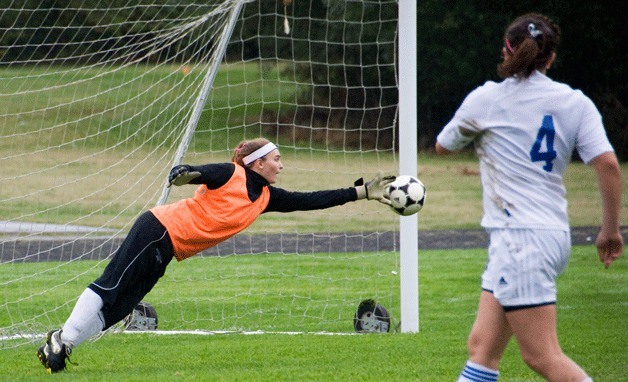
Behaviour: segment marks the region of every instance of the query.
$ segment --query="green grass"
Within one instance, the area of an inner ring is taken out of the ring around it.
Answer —
[[[416,334],[374,334],[364,335],[270,334],[248,335],[241,334],[193,335],[110,334],[95,342],[88,342],[77,348],[72,358],[78,365],[69,365],[68,372],[52,376],[47,375],[35,357],[36,344],[0,350],[0,380],[13,381],[65,380],[80,381],[189,381],[208,380],[231,381],[354,381],[379,380],[402,381],[451,381],[455,379],[466,359],[466,337],[473,322],[479,293],[479,278],[485,262],[485,250],[426,250],[419,254],[420,282],[420,332]],[[628,381],[627,377],[625,319],[628,313],[627,264],[622,259],[607,270],[598,262],[594,247],[578,246],[573,249],[572,259],[565,273],[559,279],[558,328],[563,350],[589,372],[596,382]],[[522,363],[514,340],[507,350],[502,364],[500,381],[542,381]],[[160,307],[160,299],[167,299],[171,291],[160,284],[150,295],[165,323],[179,310]],[[231,283],[227,280],[216,281],[209,280],[184,285],[196,289],[185,292],[199,296],[210,293],[216,284],[224,288]],[[338,324],[350,328],[354,307],[349,302]],[[345,277],[345,269],[324,268],[324,274],[332,279]],[[181,277],[189,268],[177,269],[182,263],[170,267],[167,273],[171,277]],[[280,291],[287,282],[283,279],[269,288]],[[377,262],[364,261],[366,268],[377,267]],[[38,264],[20,264],[25,268],[42,266]],[[348,283],[348,294],[355,287]],[[241,287],[235,279],[233,289]]]
[[[71,222],[78,219],[85,225],[98,226],[105,223],[114,228],[122,227],[141,211],[153,205],[165,170],[142,162],[146,157],[140,155],[126,158],[124,163],[113,168],[112,172],[97,177],[105,180],[104,187],[94,191],[92,181],[70,184],[72,192],[67,192],[68,187],[57,188],[60,180],[76,177],[88,177],[94,168],[110,166],[89,158],[83,160],[81,168],[65,167],[48,171],[44,176],[34,176],[5,184],[0,191],[0,197],[18,199],[9,203],[0,203],[0,216],[7,218],[15,216],[27,216],[29,221],[56,223]],[[427,203],[419,218],[420,229],[459,229],[478,228],[482,214],[481,191],[477,159],[466,154],[445,158],[436,157],[422,152],[418,159],[418,176],[427,186]],[[282,151],[285,170],[279,177],[277,186],[294,190],[309,190],[350,186],[357,177],[372,177],[379,168],[394,173],[397,165],[391,155],[359,154],[354,155],[311,153],[305,154],[287,149]],[[264,214],[248,231],[252,233],[273,233],[286,232],[286,226],[302,232],[330,232],[387,230],[395,218],[393,214],[380,214],[387,209],[377,203],[351,203],[328,211],[286,214]],[[600,224],[601,203],[594,170],[581,163],[572,163],[565,175],[570,221],[573,226],[596,226]],[[227,160],[227,153],[220,155],[188,155],[187,163],[202,163]],[[170,201],[191,196],[194,190],[193,186],[172,188]],[[42,199],[22,201],[24,190],[44,190],[53,188]],[[7,176],[17,176],[24,167],[17,157],[15,162],[4,168]],[[628,193],[623,192],[621,216],[628,216]],[[54,162],[64,162],[66,153],[51,153],[46,156]],[[126,183],[138,181],[134,174],[146,174],[140,184],[131,190]],[[95,195],[76,201],[67,200],[74,195],[85,195],[97,190]],[[129,168],[134,169],[129,180],[115,183],[111,181],[126,176]],[[342,167],[344,175],[331,174],[325,169]],[[311,163],[323,164],[323,172],[315,174]],[[621,165],[622,179],[628,179],[628,166]],[[36,166],[27,164],[26,169]],[[51,211],[44,214],[40,211]]]
[[[338,320],[338,317],[351,317],[353,305],[367,296],[376,298],[388,307],[398,307],[398,276],[392,273],[398,254],[393,252],[357,253],[244,255],[206,258],[195,257],[180,263],[173,261],[165,275],[145,300],[153,303],[163,316],[159,327],[168,330],[220,329],[237,330],[241,328],[248,330],[353,331],[350,321]],[[50,325],[58,325],[66,319],[72,306],[68,306],[82,290],[102,272],[104,265],[90,260],[69,262],[39,262],[28,264],[11,263],[2,265],[4,272],[0,273],[0,284],[4,289],[8,315],[0,315],[0,327],[10,327],[17,322],[23,322],[17,327],[45,332]],[[52,306],[60,308],[55,311],[48,311]]]
[[[95,76],[90,70],[38,72],[31,68],[1,70],[6,94],[46,88],[46,93],[30,93],[28,104],[40,112],[23,114],[24,98],[2,97],[0,108],[12,112],[0,122],[0,132],[11,139],[0,140],[1,165],[5,181],[0,189],[0,219],[27,217],[29,221],[56,223],[74,222],[123,228],[132,218],[152,204],[171,161],[174,144],[161,128],[178,110],[182,99],[198,94],[191,84],[199,81],[201,71],[193,69],[187,77],[174,67],[137,67],[100,75],[93,84],[78,82]],[[230,381],[331,380],[454,381],[466,358],[466,339],[477,306],[479,276],[485,263],[484,250],[420,252],[420,334],[326,336],[312,334],[290,335],[283,334],[194,336],[110,335],[77,348],[68,373],[48,377],[35,358],[36,343],[14,347],[12,341],[0,342],[0,381],[67,380],[79,381],[222,380]],[[190,259],[170,266],[166,275],[146,299],[158,308],[161,329],[246,329],[352,332],[352,316],[361,298],[374,297],[389,309],[395,321],[399,315],[398,278],[390,271],[398,267],[395,253],[286,255],[277,254]],[[602,269],[592,247],[576,247],[567,273],[559,279],[559,329],[563,348],[598,381],[627,381],[625,323],[627,311],[626,268],[622,259],[609,270]],[[260,132],[252,117],[293,104],[298,89],[275,68],[261,71],[256,65],[233,65],[220,70],[186,163],[202,163],[229,160],[229,147]],[[105,268],[93,260],[65,263],[1,264],[0,291],[4,296],[0,327],[23,321],[39,332],[62,325],[78,293]],[[428,188],[427,204],[419,216],[419,229],[479,228],[481,213],[481,189],[476,158],[465,153],[444,159],[420,152],[417,173]],[[399,166],[391,152],[326,152],[314,143],[285,143],[281,149],[286,168],[279,178],[279,187],[303,190],[349,186],[359,176],[370,177],[379,169],[394,173]],[[396,216],[377,203],[360,202],[320,212],[262,215],[248,233],[378,231],[396,228]],[[601,207],[593,170],[575,162],[564,175],[573,226],[599,225]],[[500,381],[540,381],[521,361],[514,342],[506,352]],[[192,187],[179,187],[172,191],[170,201],[192,195]],[[127,101],[129,106],[105,113],[112,104]],[[126,89],[101,94],[94,99],[94,89]],[[58,115],[75,122],[59,127]],[[621,216],[626,216],[627,197],[624,193]],[[174,95],[168,92],[175,85],[182,89]],[[628,179],[628,167],[622,166],[623,179]],[[81,84],[68,90],[64,84],[70,82]],[[53,305],[57,309],[38,316]],[[112,140],[122,145],[110,149]],[[140,143],[144,147],[128,155]]]
[[[198,66],[185,76],[178,65],[154,66],[137,65],[133,67],[77,68],[56,67],[46,68],[29,67],[0,69],[4,94],[22,94],[0,97],[0,109],[9,112],[0,122],[0,163],[3,179],[7,179],[0,188],[0,218],[47,223],[63,223],[120,228],[127,227],[132,218],[155,203],[172,160],[182,128],[173,122],[188,121],[187,112],[196,98],[206,68]],[[300,87],[281,66],[250,64],[223,65],[219,70],[185,162],[197,164],[230,160],[230,151],[240,140],[261,134],[260,115],[294,108]],[[288,189],[309,190],[350,186],[356,178],[373,176],[379,169],[394,174],[398,169],[397,159],[391,151],[369,152],[323,146],[323,142],[293,142],[288,134],[279,138],[285,168],[277,185]],[[445,229],[478,228],[481,215],[481,191],[477,161],[472,155],[464,154],[439,159],[429,153],[419,153],[418,174],[428,188],[428,200],[420,219],[421,229]],[[287,215],[271,214],[263,217],[251,228],[251,232],[285,232],[286,226],[301,232],[343,232],[348,230],[387,230],[394,219],[392,214],[382,216],[382,206],[372,203],[353,203],[327,212],[312,212]],[[565,175],[572,226],[599,225],[601,205],[594,172],[585,165],[574,163]],[[170,201],[190,196],[194,188],[184,187],[172,190]],[[625,194],[621,208],[628,211],[628,198]],[[623,165],[623,179],[628,179],[628,167]]]
[[[20,150],[25,152],[55,148],[48,151],[96,150],[117,145],[127,150],[141,145],[148,146],[164,144],[171,146],[178,143],[164,126],[172,125],[180,119],[186,122],[207,70],[206,66],[194,66],[189,74],[184,75],[178,65],[139,65],[130,67],[108,67],[74,68],[64,67],[40,68],[32,67],[0,69],[0,76],[3,80],[3,94],[20,96],[0,97],[0,110],[9,110],[9,115],[0,121],[0,132],[7,136],[14,134],[18,137]],[[293,83],[288,83],[282,78],[281,69],[275,66],[263,73],[258,64],[235,64],[221,67],[220,74],[216,76],[197,129],[201,137],[193,143],[197,150],[222,150],[226,147],[234,147],[245,134],[244,124],[250,116],[259,116],[262,111],[277,112],[282,102],[293,103],[298,87]],[[15,139],[0,140],[0,151],[15,150]]]
[[[73,70],[63,67],[42,68],[32,67],[0,69],[4,94],[23,94],[0,97],[0,109],[9,111],[0,121],[0,160],[4,182],[0,190],[0,218],[56,224],[63,223],[120,228],[127,227],[132,218],[155,203],[173,156],[180,130],[170,119],[179,113],[178,120],[188,121],[186,112],[195,98],[206,67],[195,67],[185,76],[177,65],[137,67],[79,68]],[[274,113],[295,107],[300,87],[280,65],[234,64],[220,67],[185,162],[197,164],[230,160],[230,149],[241,140],[261,134],[260,115],[266,112]],[[447,158],[437,158],[429,153],[419,153],[418,174],[428,188],[427,204],[420,217],[421,229],[447,229],[478,228],[481,215],[481,189],[476,158],[465,153]],[[321,142],[292,142],[288,134],[279,138],[285,167],[277,185],[288,189],[309,190],[350,186],[356,178],[372,176],[380,169],[393,174],[398,170],[397,158],[390,151],[364,152],[325,147]],[[352,203],[328,212],[312,212],[287,215],[270,214],[261,218],[249,231],[259,233],[283,233],[288,226],[299,232],[329,232],[389,230],[394,216],[382,214],[383,207],[374,203]],[[599,225],[601,206],[594,172],[585,165],[574,162],[565,175],[572,226]],[[170,201],[190,196],[194,188],[183,187],[172,190]],[[628,214],[628,198],[624,192],[622,217]],[[623,179],[628,179],[628,166],[622,165]]]

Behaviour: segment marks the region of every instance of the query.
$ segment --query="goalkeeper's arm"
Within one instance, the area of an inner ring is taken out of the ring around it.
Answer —
[[[358,199],[363,199],[376,200],[382,203],[389,205],[391,204],[389,199],[385,197],[385,188],[397,178],[394,176],[383,176],[382,170],[372,180],[363,185],[363,178],[358,179],[355,184],[355,188],[357,193]]]
[[[384,188],[396,178],[393,176],[384,177],[381,171],[374,179],[364,184],[360,178],[354,187],[340,189],[308,192],[300,192],[288,191],[277,187],[269,186],[270,192],[270,198],[268,206],[264,212],[286,212],[301,211],[325,209],[361,199],[377,200],[388,205],[390,201],[384,197]]]
[[[235,165],[232,163],[217,163],[213,164],[210,164],[195,166],[185,164],[176,166],[172,168],[168,176],[168,186],[174,185],[179,186],[187,184],[203,184],[207,185],[209,189],[216,189],[224,185],[231,177],[235,170]]]

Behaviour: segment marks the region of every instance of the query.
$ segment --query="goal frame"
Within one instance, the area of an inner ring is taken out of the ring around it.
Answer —
[[[398,19],[399,41],[397,49],[399,60],[398,88],[399,96],[399,175],[417,175],[417,50],[417,4],[415,0],[399,0],[399,15]],[[418,215],[400,217],[400,290],[401,332],[412,333],[419,331],[418,238]]]
[[[417,164],[417,112],[416,108],[417,92],[416,80],[417,76],[416,1],[412,0],[399,0],[398,7],[398,26],[399,34],[398,51],[399,69],[398,73],[399,111],[399,132],[398,136],[399,150],[399,175],[416,175],[418,171]],[[399,229],[400,239],[400,332],[413,333],[419,331],[418,254],[418,215],[400,217]],[[211,67],[207,75],[190,120],[186,128],[186,132],[179,146],[172,165],[179,165],[184,157],[211,87],[219,66],[215,65]],[[225,35],[231,35],[237,19],[242,9],[241,3],[232,12]],[[165,183],[157,205],[165,204],[170,189]],[[226,44],[220,48],[220,58],[217,63],[221,62],[226,50]]]
[[[164,176],[171,166],[196,158],[228,154],[235,141],[254,135],[274,137],[282,149],[295,151],[295,167],[284,176],[296,191],[313,189],[319,185],[309,180],[300,182],[302,172],[310,172],[345,185],[377,168],[401,175],[417,175],[416,46],[416,3],[411,0],[392,0],[382,3],[351,3],[358,8],[331,7],[305,11],[284,5],[284,12],[263,7],[249,9],[244,6],[254,0],[228,0],[216,11],[209,5],[198,5],[209,13],[182,12],[175,23],[169,13],[122,18],[121,25],[137,25],[138,35],[113,33],[105,51],[91,35],[77,34],[76,41],[95,41],[93,62],[84,60],[85,52],[72,50],[28,55],[30,46],[80,45],[71,39],[52,43],[46,39],[25,45],[10,40],[5,44],[18,52],[2,63],[9,69],[30,68],[22,74],[7,77],[13,86],[0,96],[42,94],[42,103],[8,112],[2,134],[32,138],[11,144],[4,159],[10,169],[24,157],[50,153],[50,159],[33,164],[30,172],[10,171],[6,179],[15,184],[33,174],[49,173],[49,178],[28,185],[33,191],[25,193],[13,186],[2,203],[15,204],[48,192],[59,196],[46,204],[7,215],[17,234],[1,242],[7,263],[38,261],[58,262],[47,268],[7,281],[17,291],[5,301],[9,326],[0,328],[0,340],[33,337],[64,319],[76,296],[71,290],[114,253],[135,212],[186,195],[184,190],[173,191],[165,185]],[[262,328],[267,312],[276,327],[296,322],[299,331],[316,331],[320,326],[342,332],[345,314],[357,298],[373,297],[393,307],[395,332],[418,333],[418,216],[399,217],[377,203],[362,203],[340,206],[336,212],[313,212],[293,227],[268,217],[241,238],[248,247],[236,249],[235,240],[211,253],[200,253],[198,261],[231,261],[234,254],[246,264],[247,256],[265,253],[298,257],[296,267],[277,256],[277,263],[288,263],[286,272],[253,267],[228,267],[224,273],[194,275],[200,280],[237,280],[231,294],[206,296],[185,306],[185,319],[169,321],[175,329],[190,329],[185,323],[205,320],[211,328]],[[287,288],[293,295],[264,288],[266,281],[284,277],[312,280],[310,289]],[[317,262],[344,261],[344,272],[333,276],[338,285],[321,294],[317,282],[331,280]],[[264,55],[249,51],[250,35],[292,44],[279,53],[270,43]],[[322,79],[295,76],[296,69],[328,67],[341,64],[348,68]],[[301,98],[300,90],[332,91],[341,97],[328,104],[322,99]],[[40,314],[14,315],[8,305],[28,299]],[[250,237],[264,239],[280,230],[279,246],[271,252],[268,245],[254,248]],[[66,277],[67,267],[82,259],[96,261]],[[293,35],[276,35],[281,21],[294,23]],[[30,9],[6,9],[17,14],[51,12],[34,6]],[[96,22],[73,16],[66,19],[80,20],[76,30],[83,30]],[[188,273],[176,274],[165,283],[188,282]],[[29,285],[29,278],[56,280],[41,287]],[[303,46],[326,54],[302,58]],[[386,26],[374,36],[369,27],[372,20]],[[268,300],[270,308],[260,303],[247,310],[248,299]],[[241,61],[256,65],[253,76],[239,66]],[[184,305],[187,297],[167,296],[165,301]],[[346,81],[358,72],[367,79],[377,75],[378,80]],[[352,97],[375,90],[381,99]],[[346,226],[337,224],[338,217],[357,223],[344,232]],[[53,304],[43,299],[52,290],[60,290]],[[108,14],[108,8],[85,8],[79,11]],[[347,166],[319,166],[323,158],[334,165],[342,159]],[[250,13],[270,22],[264,30]],[[91,70],[77,78],[74,67]],[[325,36],[306,33],[312,25]],[[66,26],[62,23],[43,28],[52,31]],[[318,238],[326,240],[322,250],[314,245]],[[225,68],[228,78],[216,77],[220,68]],[[140,24],[148,21],[157,23],[154,30]],[[114,52],[119,46],[129,47],[129,52]],[[97,178],[105,187],[94,187],[92,180]],[[244,118],[246,109],[258,118]],[[62,233],[48,240],[49,231]],[[124,44],[134,38],[143,44]],[[232,38],[236,53],[229,53]],[[74,16],[78,9],[70,8],[67,13]],[[38,110],[52,118],[39,118]],[[27,24],[22,30],[39,30]],[[326,51],[327,45],[342,49]],[[274,90],[266,94],[263,84]],[[180,25],[179,20],[194,21]],[[216,100],[229,99],[224,105]]]

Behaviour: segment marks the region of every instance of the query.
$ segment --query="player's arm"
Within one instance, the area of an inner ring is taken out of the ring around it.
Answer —
[[[603,205],[603,212],[601,228],[595,243],[597,248],[600,260],[608,268],[612,262],[622,254],[623,248],[623,239],[619,230],[619,217],[621,205],[621,175],[619,163],[616,156],[613,152],[607,152],[594,158],[590,163],[596,172]]]
[[[354,187],[340,189],[308,192],[296,192],[270,186],[270,198],[268,206],[264,212],[284,212],[303,211],[324,209],[344,204],[348,202],[363,199],[376,200],[389,205],[390,201],[384,197],[384,190],[387,185],[394,181],[395,176],[383,176],[381,171],[375,178],[365,184],[362,179],[357,180]]]
[[[357,200],[357,195],[354,188],[348,188],[333,190],[306,192],[302,192],[288,191],[277,187],[269,186],[270,192],[270,198],[269,203],[264,212],[284,212],[303,211],[324,209],[344,204],[348,202]]]
[[[235,170],[235,165],[232,163],[216,163],[197,166],[189,165],[186,164],[173,167],[170,172],[168,178],[168,186],[174,185],[179,186],[187,184],[205,184],[210,189],[215,189],[220,187],[225,184],[231,177]]]
[[[463,119],[459,121],[455,119],[450,122],[437,137],[435,148],[436,153],[440,155],[445,155],[463,148],[469,144],[479,136],[482,132],[480,125],[474,120]]]

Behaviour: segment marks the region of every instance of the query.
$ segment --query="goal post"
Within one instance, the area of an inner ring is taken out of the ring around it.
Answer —
[[[416,5],[413,0],[343,1],[294,0],[290,1],[228,0],[201,3],[191,0],[155,0],[70,3],[48,8],[38,0],[0,6],[0,130],[0,289],[0,348],[7,349],[40,340],[48,330],[63,325],[82,290],[101,273],[139,214],[157,204],[192,196],[195,186],[163,188],[172,163],[199,164],[230,161],[233,148],[242,140],[263,136],[278,144],[285,167],[276,186],[290,190],[305,191],[350,187],[357,178],[371,179],[380,169],[389,174],[416,174],[416,23]],[[353,316],[362,301],[373,299],[390,313],[393,326],[404,332],[418,332],[417,218],[401,218],[381,203],[360,201],[325,210],[282,214],[263,214],[248,230],[193,258],[170,264],[164,277],[144,299],[158,312],[160,330],[315,332],[354,332]]]
[[[399,174],[416,176],[418,171],[417,164],[417,50],[416,26],[417,5],[415,0],[399,0],[399,7],[399,127]],[[401,328],[401,332],[419,332],[419,289],[418,240],[418,219],[417,215],[400,218],[400,262]]]
[[[180,164],[183,160],[194,135],[198,123],[206,103],[208,95],[211,89],[227,48],[228,42],[232,34],[239,15],[243,5],[239,2],[229,13],[228,21],[222,31],[216,49],[216,54],[209,67],[198,96],[193,104],[191,116],[186,125],[185,131],[178,146],[173,162],[173,167]],[[162,205],[166,203],[169,194],[170,188],[166,181],[164,184],[162,193],[156,205]]]

